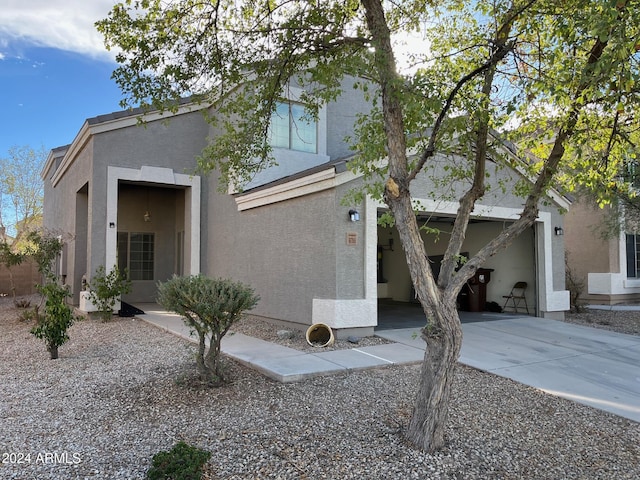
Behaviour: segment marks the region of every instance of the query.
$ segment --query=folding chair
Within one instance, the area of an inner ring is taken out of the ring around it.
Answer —
[[[529,315],[529,311],[525,295],[525,293],[527,286],[527,282],[520,281],[515,283],[509,294],[502,297],[506,299],[502,310],[512,309],[517,314],[519,309],[524,309]]]

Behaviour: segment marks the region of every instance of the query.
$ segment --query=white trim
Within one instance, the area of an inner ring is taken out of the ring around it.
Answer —
[[[567,311],[570,307],[569,290],[553,290],[553,265],[552,252],[553,226],[550,212],[539,212],[536,222],[540,225],[543,237],[543,251],[538,256],[538,265],[536,266],[537,282],[539,286],[538,297],[539,308],[541,312]],[[517,208],[483,205],[479,204],[474,208],[473,217],[491,220],[505,220],[514,221],[520,217],[522,210]],[[449,214],[455,214],[459,205],[454,202],[437,202],[432,200],[415,198],[414,201],[419,203],[425,212],[435,212]],[[380,201],[373,202],[373,209],[381,208],[388,209],[387,205]]]
[[[369,197],[365,200],[364,217],[364,241],[363,251],[364,259],[363,278],[365,299],[324,299],[314,298],[312,302],[312,324],[323,323],[335,329],[373,327],[377,325],[378,312],[377,307],[377,279],[376,275],[377,269],[377,213],[376,202]]]
[[[109,269],[116,265],[118,197],[118,181],[122,180],[190,187],[191,191],[189,209],[190,215],[185,219],[189,225],[190,243],[191,254],[189,264],[189,271],[184,273],[194,275],[200,273],[200,233],[201,177],[174,173],[172,169],[158,167],[144,166],[139,169],[109,166],[107,170],[107,196],[106,201],[107,207],[105,227],[106,231],[105,258],[105,266]],[[116,228],[109,228],[110,223],[114,224]]]
[[[237,196],[235,199],[238,211],[242,211],[263,206],[330,189],[353,180],[358,176],[351,172],[347,171],[336,174],[334,166],[325,170],[270,187],[258,190],[250,193]]]
[[[180,115],[197,111],[207,108],[206,106],[193,103],[189,103],[179,107],[176,112],[166,112],[155,111],[147,113],[133,114],[118,118],[108,119],[90,126],[88,120],[85,120],[80,130],[67,150],[61,163],[51,180],[54,187],[58,184],[66,172],[76,160],[77,156],[93,135],[136,125],[141,121],[146,122],[150,122],[174,117]]]
[[[551,213],[547,212],[539,212],[537,221],[541,227],[543,238],[543,251],[539,253],[537,270],[539,292],[538,290],[538,297],[539,309],[541,313],[548,312],[556,312],[565,311],[570,309],[570,295],[568,290],[553,290],[553,276],[552,239],[555,234],[551,219]]]
[[[613,272],[597,273],[588,273],[588,294],[613,295],[619,295],[640,294],[640,279],[626,277],[627,268],[626,263],[626,233],[621,230],[618,240],[618,270],[620,273]]]

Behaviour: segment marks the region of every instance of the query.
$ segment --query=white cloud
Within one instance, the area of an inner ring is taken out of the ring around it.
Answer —
[[[94,57],[113,58],[113,54],[106,51],[102,38],[94,26],[95,22],[106,17],[116,1],[109,0],[3,0],[3,5],[0,11],[0,47],[5,48],[10,48],[12,41],[17,40],[39,46],[56,48],[79,53]]]

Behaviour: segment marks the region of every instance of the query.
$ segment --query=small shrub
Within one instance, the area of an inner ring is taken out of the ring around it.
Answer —
[[[89,299],[98,309],[99,315],[103,321],[108,321],[112,317],[115,304],[117,300],[122,294],[129,293],[131,289],[131,281],[127,279],[126,272],[120,272],[116,265],[108,274],[104,266],[99,266],[94,275],[89,286]]]
[[[81,318],[73,314],[73,310],[67,303],[67,299],[70,295],[68,288],[60,283],[60,279],[56,275],[53,268],[54,260],[60,253],[62,249],[62,243],[60,239],[35,232],[30,232],[28,238],[32,245],[31,256],[37,263],[39,272],[43,275],[44,283],[36,287],[45,300],[44,308],[41,313],[38,307],[33,310],[37,324],[31,331],[34,336],[45,341],[51,359],[58,359],[58,347],[62,345],[69,339],[67,331],[75,321]]]
[[[152,466],[147,472],[146,478],[149,480],[199,480],[202,476],[202,469],[204,465],[211,457],[211,453],[187,444],[184,442],[179,442],[169,451],[163,451],[154,455],[152,461]]]
[[[220,357],[220,342],[233,323],[241,318],[243,313],[254,308],[259,299],[252,288],[246,285],[226,279],[213,279],[200,275],[182,277],[175,276],[167,282],[158,284],[158,303],[168,310],[175,312],[183,317],[185,323],[198,334],[199,344],[196,359],[197,370],[200,380],[212,386],[219,386],[224,383],[222,363]]]
[[[585,285],[584,281],[580,279],[576,273],[571,267],[568,253],[565,257],[565,283],[570,295],[570,307],[572,311],[579,313],[585,311],[581,297],[584,291]]]
[[[36,320],[38,317],[38,306],[36,306],[32,308],[28,308],[20,312],[18,316],[19,320],[23,322],[28,322]]]
[[[38,288],[45,298],[44,310],[42,314],[36,314],[37,325],[30,331],[34,336],[45,341],[51,359],[58,359],[58,348],[70,339],[69,338],[67,331],[75,321],[81,318],[73,314],[73,309],[67,304],[66,300],[70,295],[67,288],[55,282],[51,282],[39,287]]]
[[[14,304],[16,308],[20,308],[22,309],[29,308],[31,304],[31,301],[27,299],[20,299],[14,301]]]

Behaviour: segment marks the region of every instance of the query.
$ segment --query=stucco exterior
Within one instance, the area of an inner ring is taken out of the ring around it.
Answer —
[[[349,94],[323,107],[317,127],[317,152],[308,154],[275,148],[274,154],[278,164],[257,175],[251,182],[220,193],[216,171],[205,177],[195,174],[196,158],[216,131],[207,124],[198,106],[185,104],[174,114],[147,113],[145,126],[139,125],[135,114],[122,112],[87,120],[71,145],[52,151],[42,176],[45,180],[44,228],[65,233],[68,243],[64,277],[78,304],[85,277],[88,281],[99,266],[125,265],[133,236],[153,243],[153,278],[134,280],[134,290],[122,299],[133,303],[155,301],[156,283],[172,276],[203,273],[211,277],[228,277],[251,284],[262,298],[253,313],[303,328],[314,323],[326,323],[341,336],[351,333],[371,334],[377,323],[378,298],[411,301],[411,286],[396,232],[378,227],[377,220],[386,207],[368,197],[361,205],[344,205],[343,198],[350,189],[360,187],[363,180],[345,168],[351,151],[345,140],[359,114],[369,108],[361,96]],[[542,206],[536,225],[484,265],[494,270],[486,299],[500,303],[515,281],[526,280],[531,286],[526,295],[534,313],[549,317],[560,316],[568,307],[568,293],[564,288],[564,247],[562,239],[553,235],[554,226],[562,225],[561,209],[567,207],[558,195]],[[492,169],[489,191],[476,208],[463,250],[472,253],[519,215],[523,200],[512,193],[522,176],[510,168]],[[459,158],[438,156],[412,186],[412,194],[421,204],[423,218],[437,216],[442,233],[439,241],[425,234],[428,255],[435,256],[443,253],[449,219],[455,215],[460,192],[439,186],[430,177],[444,172],[444,165]],[[394,236],[396,248],[383,256],[389,279],[378,281],[378,248]],[[350,221],[348,211],[356,208],[360,221]]]
[[[640,298],[640,279],[628,277],[626,267],[626,233],[637,233],[623,230],[612,232],[606,226],[607,220],[616,219],[623,220],[624,214],[611,205],[601,209],[588,199],[579,197],[575,199],[565,218],[565,238],[568,264],[577,282],[583,285],[579,300],[584,303],[612,305],[639,302]]]
[[[43,172],[45,183],[44,228],[52,232],[59,232],[68,243],[68,255],[64,261],[68,284],[75,303],[79,302],[84,279],[88,280],[100,265],[116,265],[116,235],[123,227],[136,232],[157,231],[163,239],[160,244],[159,257],[165,260],[174,240],[166,240],[166,234],[170,229],[167,222],[175,229],[181,220],[184,229],[186,210],[176,212],[177,205],[182,205],[195,188],[201,196],[199,177],[191,175],[195,168],[195,159],[205,146],[208,127],[200,112],[184,110],[168,119],[160,115],[149,118],[145,126],[139,126],[136,115],[108,115],[87,120],[71,145],[52,151]],[[151,301],[155,298],[155,281],[168,279],[174,271],[162,261],[158,261],[158,277],[150,281],[135,282],[130,300]],[[151,210],[153,222],[145,222],[143,216],[146,210]],[[188,262],[188,270],[197,273],[200,267]],[[190,247],[200,241],[199,232],[197,239],[188,238]],[[197,225],[200,225],[200,199],[198,199]],[[132,193],[126,184],[136,186],[136,193]],[[177,263],[172,252],[170,264]]]

